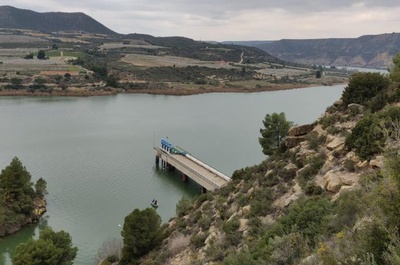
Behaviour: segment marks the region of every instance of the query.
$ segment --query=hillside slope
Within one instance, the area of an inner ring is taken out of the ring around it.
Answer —
[[[35,12],[30,10],[20,9],[10,6],[0,6],[0,28],[19,29],[24,29],[48,32],[71,31],[83,31],[91,33],[111,35],[115,35],[116,33],[103,25],[89,16],[81,12],[75,13],[52,12],[42,13]]]
[[[313,265],[319,264],[399,264],[393,262],[399,257],[400,241],[398,234],[400,199],[400,154],[399,141],[400,91],[397,83],[392,84],[362,99],[359,105],[345,97],[333,104],[315,123],[292,128],[289,132],[284,147],[259,165],[237,170],[232,177],[232,182],[220,190],[199,196],[192,203],[185,197],[177,204],[176,217],[164,226],[165,238],[161,247],[141,260],[140,264],[218,264],[222,265],[295,264]],[[361,73],[360,79],[380,76]],[[376,108],[376,100],[382,100],[380,107]],[[361,90],[371,90],[366,84]]]
[[[392,34],[369,35],[362,36],[358,38],[343,38],[321,39],[306,39],[302,40],[290,39],[285,39],[277,41],[255,42],[245,42],[241,44],[257,47],[283,60],[304,64],[333,65],[378,68],[388,68],[391,64],[391,58],[400,51],[400,33],[390,33]]]

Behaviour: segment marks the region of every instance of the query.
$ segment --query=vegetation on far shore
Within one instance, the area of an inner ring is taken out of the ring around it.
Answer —
[[[179,37],[157,38],[146,35],[134,34],[123,38],[115,36],[111,38],[91,38],[90,35],[83,37],[78,33],[68,35],[68,41],[63,41],[64,35],[42,33],[43,37],[39,38],[30,31],[15,32],[23,41],[23,36],[37,38],[39,43],[14,43],[14,48],[19,46],[23,49],[10,49],[7,42],[0,44],[0,51],[5,52],[7,57],[0,64],[0,95],[49,96],[76,96],[105,95],[120,93],[142,93],[184,95],[215,92],[254,92],[306,87],[312,85],[329,85],[348,82],[349,72],[334,68],[300,65],[282,61],[256,48],[235,45],[213,44]],[[79,46],[73,44],[78,41]]]

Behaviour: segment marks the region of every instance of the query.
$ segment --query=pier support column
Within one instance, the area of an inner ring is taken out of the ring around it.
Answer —
[[[156,156],[155,159],[155,163],[156,167],[159,167],[159,160],[160,160],[159,156]]]
[[[201,187],[200,190],[201,190],[201,194],[203,194],[207,193],[207,189],[203,187]]]
[[[188,176],[184,174],[182,174],[182,181],[184,182],[188,182]]]

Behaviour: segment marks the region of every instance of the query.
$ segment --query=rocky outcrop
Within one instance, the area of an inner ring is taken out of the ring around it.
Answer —
[[[330,144],[329,142],[326,147],[327,147],[327,149],[331,151],[336,150],[342,150],[344,146],[345,140],[344,138],[333,138],[331,142],[330,140]]]
[[[306,140],[306,135],[311,132],[314,128],[316,124],[308,124],[304,125],[293,127],[288,131],[288,135],[285,139],[285,143],[288,148],[292,148],[298,145],[302,142]]]
[[[283,208],[287,206],[293,201],[297,200],[299,198],[304,194],[299,184],[296,182],[294,186],[286,193],[278,199],[275,201],[273,205],[277,207]]]
[[[323,177],[324,181],[324,188],[328,191],[338,193],[342,186],[352,186],[358,183],[359,179],[359,175],[358,174],[344,171],[337,171],[331,170],[326,173]]]
[[[304,125],[293,127],[288,131],[288,136],[302,136],[306,135],[312,131],[315,127],[315,124],[308,124]]]
[[[0,226],[0,237],[13,234],[19,231],[20,230],[25,226],[34,223],[36,223],[41,216],[47,211],[46,206],[46,201],[43,199],[36,197],[34,200],[34,208],[31,214],[29,215],[20,215],[18,219],[20,220],[18,222],[8,223],[1,225]]]

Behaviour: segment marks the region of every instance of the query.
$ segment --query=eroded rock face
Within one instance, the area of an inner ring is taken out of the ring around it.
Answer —
[[[335,138],[328,144],[327,145],[327,149],[332,151],[333,150],[342,150],[344,146],[345,140],[345,138]]]
[[[278,207],[283,208],[287,206],[293,201],[295,201],[300,198],[303,194],[303,192],[299,184],[296,182],[294,186],[286,193],[274,202],[274,206]]]
[[[305,125],[304,125],[293,127],[289,130],[288,135],[289,136],[303,136],[309,133],[314,129],[315,125],[316,124],[307,124]]]
[[[302,142],[306,140],[306,137],[304,136],[287,136],[285,139],[285,143],[286,145],[289,149],[298,145]]]

